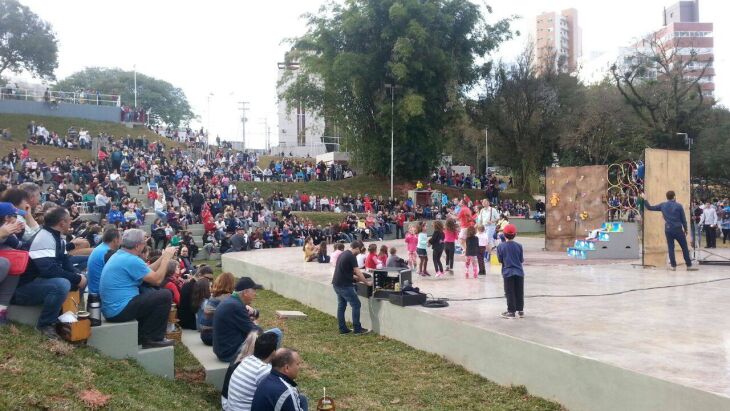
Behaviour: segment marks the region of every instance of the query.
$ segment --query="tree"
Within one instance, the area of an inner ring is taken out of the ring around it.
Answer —
[[[175,126],[188,123],[194,116],[183,90],[167,82],[137,72],[137,106],[146,110],[151,110],[150,119],[153,124],[158,123]],[[58,82],[56,89],[70,91],[80,89],[98,90],[101,94],[111,94],[120,95],[123,104],[134,105],[134,72],[113,68],[106,68],[92,67],[76,73]]]
[[[709,180],[722,182],[727,186],[730,182],[730,148],[730,111],[724,108],[715,108],[710,113],[706,127],[701,131],[696,141],[696,145],[692,146],[692,167],[694,176],[703,177]]]
[[[556,83],[558,78],[565,76],[553,70],[542,71],[538,77],[538,68],[535,62],[532,45],[528,45],[514,64],[509,67],[501,63],[497,66],[493,75],[487,84],[486,93],[478,103],[474,114],[481,117],[495,133],[490,133],[490,151],[495,153],[500,165],[506,166],[512,169],[515,187],[530,193],[539,192],[539,176],[543,168],[553,160],[553,154],[558,151],[557,138],[560,114],[560,93]]]
[[[301,104],[337,122],[341,127],[346,146],[355,160],[366,172],[387,175],[390,168],[390,133],[392,119],[395,132],[395,174],[400,177],[415,178],[424,176],[440,157],[444,143],[444,132],[457,121],[466,94],[489,68],[489,63],[477,63],[511,35],[508,20],[501,20],[492,25],[486,23],[478,6],[467,0],[438,0],[426,2],[415,0],[352,0],[343,4],[331,3],[322,7],[318,13],[308,15],[308,33],[292,41],[293,49],[287,56],[287,62],[299,65],[280,81],[280,97],[291,106]],[[385,92],[385,84],[395,84],[394,113],[391,117],[391,96]]]
[[[42,19],[27,7],[14,0],[0,0],[0,76],[7,70],[16,73],[26,71],[34,76],[49,79],[54,79],[54,72],[58,65],[58,53],[57,40],[50,24]]]
[[[573,116],[569,116],[564,122],[565,126],[560,138],[561,151],[560,158],[561,165],[581,165],[590,164],[594,165],[609,164],[620,160],[637,158],[646,146],[643,130],[631,108],[626,102],[615,86],[607,81],[594,85],[586,87],[581,86],[579,92],[580,96],[577,100],[578,108]]]
[[[680,132],[696,135],[703,121],[703,117],[712,104],[702,95],[702,81],[712,64],[712,60],[703,58],[699,55],[697,50],[680,38],[666,41],[656,34],[638,43],[635,54],[612,66],[610,72],[619,91],[630,105],[640,120],[648,127],[653,146],[663,148],[684,148],[683,138],[676,134]]]

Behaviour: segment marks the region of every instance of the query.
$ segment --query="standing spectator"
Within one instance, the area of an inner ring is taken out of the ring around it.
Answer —
[[[682,205],[677,202],[675,198],[675,192],[670,190],[666,194],[666,201],[654,206],[650,205],[645,193],[641,193],[641,197],[645,200],[645,208],[650,211],[661,211],[665,222],[665,235],[666,237],[671,270],[676,270],[676,264],[674,242],[678,242],[681,248],[686,265],[687,271],[696,271],[697,269],[692,267],[692,263],[687,244],[687,235],[688,231],[685,213]]]
[[[716,248],[716,236],[718,224],[718,217],[715,208],[709,199],[707,199],[701,215],[699,224],[701,225],[706,235],[706,248]]]
[[[338,257],[332,281],[333,288],[337,296],[338,304],[337,315],[339,330],[341,334],[346,334],[353,331],[347,327],[345,320],[345,311],[348,303],[352,310],[352,321],[354,329],[354,333],[359,335],[369,333],[368,329],[362,327],[360,323],[360,310],[361,304],[355,289],[355,279],[360,282],[370,285],[358,267],[357,255],[363,252],[364,246],[361,241],[355,240],[350,245],[351,250],[346,250]]]

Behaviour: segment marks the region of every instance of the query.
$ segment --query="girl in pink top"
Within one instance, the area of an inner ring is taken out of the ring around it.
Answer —
[[[447,218],[444,231],[444,251],[446,255],[446,270],[453,274],[453,270],[455,249],[455,242],[457,238],[459,233],[458,228],[456,222],[453,218]]]
[[[418,241],[418,237],[416,233],[416,227],[413,225],[411,225],[408,232],[405,237],[405,241],[407,246],[408,256],[408,264],[410,269],[415,269],[417,265],[417,256],[416,252]]]

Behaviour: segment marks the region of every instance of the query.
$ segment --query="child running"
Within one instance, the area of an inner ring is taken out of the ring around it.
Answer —
[[[446,257],[446,270],[450,272],[453,276],[453,270],[455,250],[455,242],[457,238],[458,234],[458,228],[456,222],[453,218],[447,218],[445,226],[444,235],[444,250]]]
[[[418,274],[422,276],[431,276],[427,271],[428,256],[427,254],[428,240],[428,236],[425,231],[425,227],[424,223],[420,222],[416,226],[416,232],[418,233],[417,242],[417,247],[416,252],[418,256],[419,260],[419,269]]]
[[[524,273],[522,265],[524,261],[522,245],[514,241],[516,234],[516,227],[512,224],[507,224],[502,231],[506,241],[497,246],[497,256],[499,261],[502,265],[502,273],[504,285],[504,290],[507,301],[507,311],[500,315],[505,319],[524,318]]]
[[[415,225],[411,225],[408,232],[405,237],[405,242],[407,246],[408,256],[408,265],[411,270],[416,269],[417,254],[416,253],[418,239]]]
[[[443,231],[444,227],[442,222],[438,220],[434,222],[434,232],[429,240],[432,250],[433,261],[435,272],[436,277],[441,278],[444,274],[444,269],[440,259],[444,249],[444,235]]]
[[[476,230],[473,225],[467,228],[466,232],[465,245],[466,243],[465,254],[466,258],[465,265],[466,271],[464,276],[468,279],[469,277],[469,270],[472,269],[473,273],[473,278],[478,278],[477,270],[479,255],[479,240],[476,235]]]

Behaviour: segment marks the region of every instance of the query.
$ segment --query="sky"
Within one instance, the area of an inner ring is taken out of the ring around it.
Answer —
[[[316,12],[324,2],[320,0],[301,0],[233,1],[227,0],[187,1],[158,0],[154,1],[126,0],[119,2],[100,0],[19,0],[53,26],[59,40],[59,66],[55,76],[60,79],[90,66],[115,67],[131,71],[135,65],[138,72],[165,80],[183,89],[199,119],[196,125],[202,125],[226,141],[241,141],[241,117],[237,102],[248,101],[246,132],[247,147],[262,148],[265,143],[265,120],[270,126],[272,145],[277,141],[277,66],[290,46],[283,40],[301,35],[307,31],[303,13]],[[495,59],[511,60],[523,50],[538,13],[573,7],[578,10],[579,25],[583,31],[583,55],[613,50],[629,44],[630,40],[661,27],[663,7],[671,5],[675,0],[616,0],[610,1],[578,0],[487,0],[494,13],[485,15],[488,22],[511,16],[520,16],[513,23],[513,29],[521,31],[521,35],[505,43],[491,56]],[[716,86],[716,96],[726,107],[730,94],[730,24],[716,24],[714,16],[730,16],[730,3],[726,0],[701,0],[700,5],[700,22],[714,22]]]

